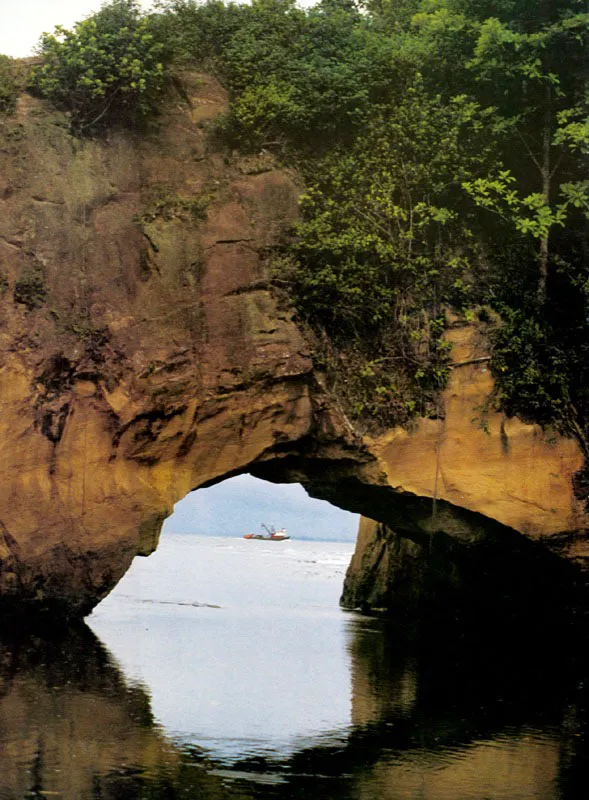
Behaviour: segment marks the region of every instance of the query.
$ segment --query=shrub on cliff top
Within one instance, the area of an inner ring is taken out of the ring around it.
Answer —
[[[72,31],[57,25],[53,34],[46,33],[42,35],[38,49],[45,63],[33,73],[32,83],[38,92],[59,107],[70,112],[72,130],[77,134],[92,133],[110,124],[136,124],[153,113],[156,101],[164,84],[166,73],[162,60],[163,46],[152,33],[150,19],[142,14],[135,0],[115,0],[102,6],[100,11],[75,25]]]
[[[13,110],[18,92],[18,86],[16,78],[13,59],[4,55],[0,55],[0,111],[9,112]]]

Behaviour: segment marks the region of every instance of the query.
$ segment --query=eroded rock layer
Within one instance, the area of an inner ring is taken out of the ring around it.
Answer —
[[[298,188],[290,173],[243,161],[227,166],[219,154],[208,151],[205,123],[225,106],[221,87],[201,76],[184,76],[190,101],[169,109],[162,129],[141,139],[122,134],[83,143],[68,135],[66,121],[30,97],[21,98],[17,115],[2,128],[0,244],[0,394],[3,409],[0,421],[0,592],[5,602],[58,605],[84,613],[115,584],[137,553],[154,549],[161,524],[177,500],[199,484],[241,469],[280,440],[296,440],[308,432],[312,417],[309,384],[311,363],[306,346],[288,315],[280,310],[266,285],[263,252],[296,217]]]
[[[589,550],[585,504],[574,493],[574,476],[584,463],[576,443],[490,410],[487,403],[493,387],[485,338],[475,326],[455,324],[446,335],[453,345],[451,377],[443,398],[441,419],[419,419],[412,428],[391,430],[367,443],[393,488],[421,508],[412,513],[412,524],[400,516],[385,523],[362,519],[355,553],[345,580],[342,605],[371,611],[434,610],[442,603],[449,609],[464,606],[498,608],[497,600],[525,604],[539,612],[544,602],[553,607],[557,599],[569,605],[583,598]],[[466,509],[476,513],[465,516]]]
[[[69,135],[66,118],[24,95],[14,117],[3,120],[0,135],[0,598],[3,613],[47,610],[67,617],[85,614],[116,584],[135,556],[154,550],[162,522],[187,492],[246,470],[274,481],[301,480],[310,493],[383,522],[419,542],[441,528],[449,535],[475,542],[484,537],[487,521],[560,545],[565,557],[583,558],[585,516],[571,489],[571,476],[582,463],[573,443],[547,440],[535,427],[489,415],[483,432],[472,420],[491,387],[483,362],[455,367],[442,421],[422,420],[413,429],[367,438],[354,431],[313,366],[308,345],[290,315],[277,300],[268,281],[267,253],[297,217],[299,187],[296,175],[278,167],[263,153],[253,159],[221,154],[210,144],[209,123],[226,106],[223,90],[207,76],[185,75],[183,95],[169,105],[158,129],[141,136],[120,133],[82,142]],[[456,362],[472,360],[472,330],[456,332]]]

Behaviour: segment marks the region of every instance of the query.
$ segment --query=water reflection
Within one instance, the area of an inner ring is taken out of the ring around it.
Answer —
[[[143,797],[142,787],[148,785],[159,788],[150,798],[169,797],[165,792],[183,783],[181,754],[156,726],[151,714],[149,695],[143,687],[127,684],[106,650],[88,628],[82,627],[55,638],[0,639],[0,797],[9,799],[56,797],[78,800],[88,798],[118,799]],[[191,778],[190,785],[199,791],[198,796],[216,800],[227,797],[218,779],[201,770]]]
[[[348,615],[345,626],[352,687],[351,724],[299,747],[295,753],[268,756],[268,750],[235,761],[229,766],[196,741],[179,743],[153,719],[148,688],[128,681],[100,641],[85,626],[56,638],[0,638],[0,799],[51,797],[120,800],[127,798],[196,798],[220,800],[231,797],[265,800],[307,797],[340,800],[515,800],[571,800],[587,796],[588,777],[586,665],[564,639],[530,640],[521,632],[497,639],[492,635],[419,632],[408,637],[379,620]]]
[[[375,620],[357,627],[350,639],[353,682],[353,715],[355,726],[341,759],[347,764],[355,763],[361,775],[359,798],[426,798],[430,800],[452,800],[533,798],[552,800],[587,796],[589,769],[586,759],[586,663],[580,653],[581,643],[564,630],[542,632],[497,624],[494,629],[410,631],[411,635]]]
[[[300,542],[277,544],[227,539],[203,539],[180,536],[163,541],[155,556],[137,563],[116,591],[89,617],[89,624],[115,656],[127,675],[135,675],[149,686],[155,715],[169,731],[186,741],[197,741],[229,765],[247,755],[286,758],[302,742],[349,728],[351,720],[350,697],[350,668],[344,629],[346,617],[338,608],[337,600],[349,558],[349,547],[340,543]]]

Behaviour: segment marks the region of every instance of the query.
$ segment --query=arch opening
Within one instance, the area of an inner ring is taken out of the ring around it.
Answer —
[[[496,521],[447,502],[397,491],[360,471],[356,460],[313,458],[291,453],[250,464],[247,470],[207,482],[177,503],[161,529],[163,534],[224,537],[233,541],[254,535],[267,535],[268,528],[284,528],[293,540],[312,540],[356,543],[336,594],[332,595],[333,604],[370,614],[381,614],[418,624],[431,617],[444,623],[475,624],[482,620],[491,625],[505,621],[544,625],[549,618],[558,622],[585,604],[584,585],[574,567],[541,544]]]
[[[352,678],[348,643],[350,618],[338,606],[345,574],[354,549],[358,525],[358,516],[308,497],[300,485],[274,485],[244,474],[188,494],[164,524],[159,546],[149,558],[137,558],[119,584],[88,618],[89,625],[110,650],[127,674],[140,675],[149,687],[154,713],[170,728],[188,736],[198,735],[199,743],[228,763],[248,753],[259,756],[260,749],[283,757],[295,752],[301,741],[318,742],[324,737],[345,735],[354,720],[351,706]],[[292,539],[276,542],[246,540],[243,535],[262,520],[287,529]]]
[[[320,747],[326,736],[337,744],[357,723],[371,727],[375,705],[370,696],[365,704],[362,693],[371,676],[372,659],[365,669],[349,647],[371,647],[375,638],[372,626],[382,622],[339,612],[337,602],[353,543],[293,539],[290,543],[272,544],[245,541],[240,532],[223,526],[211,532],[203,511],[201,531],[181,532],[171,516],[164,526],[161,546],[151,559],[136,559],[134,568],[149,567],[150,578],[137,577],[133,567],[105,603],[114,603],[118,593],[125,601],[119,611],[101,619],[101,605],[90,618],[90,624],[128,674],[140,674],[150,688],[154,714],[171,729],[197,738],[224,762],[231,763],[245,753],[259,754],[259,741],[288,757],[300,746]],[[497,603],[500,572],[513,570],[491,560],[507,554],[487,544],[467,561],[467,547],[459,552],[441,530],[431,538],[432,548],[415,550],[417,543],[394,534],[382,524],[373,523],[370,538],[383,547],[372,563],[382,564],[394,579],[390,597],[397,616],[405,619],[414,593],[420,590],[432,608],[452,602],[452,591],[465,597],[484,573],[480,566],[486,557],[488,569],[486,609]],[[220,493],[235,484],[250,492],[257,484],[244,474],[190,494],[188,502]],[[507,605],[495,614],[499,626],[491,632],[481,616],[475,628],[490,641],[505,642],[506,630],[501,624]],[[295,487],[265,485],[269,498],[284,498],[284,491]],[[462,638],[445,639],[446,631],[436,628],[435,641],[440,648]],[[388,650],[377,665],[379,670],[392,669],[394,659]],[[320,550],[287,553],[297,544],[320,546]],[[368,584],[377,584],[377,575],[368,569],[363,573]],[[184,547],[175,547],[174,536],[184,540]],[[411,693],[403,697],[410,707],[414,700]],[[395,648],[401,640],[395,627]],[[427,618],[423,603],[418,612]],[[354,691],[354,703],[347,702]]]

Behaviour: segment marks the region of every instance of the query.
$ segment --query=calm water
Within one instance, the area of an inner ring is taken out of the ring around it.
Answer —
[[[315,798],[354,800],[561,800],[589,797],[588,689],[586,664],[569,642],[546,635],[533,639],[525,629],[507,634],[502,626],[467,634],[393,629],[382,621],[340,611],[337,602],[352,547],[348,544],[293,541],[277,543],[167,535],[154,556],[137,560],[125,580],[88,619],[89,626],[49,641],[41,638],[0,639],[0,798],[143,799],[197,798],[201,800]]]

